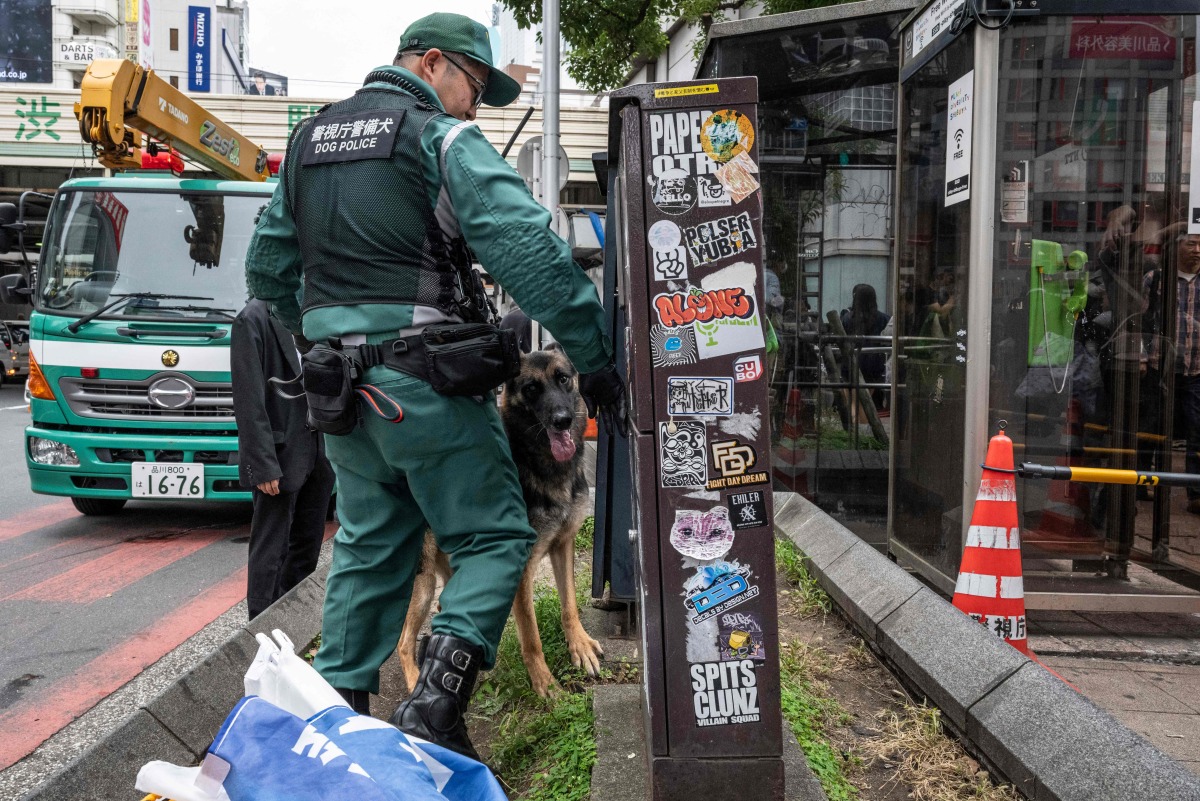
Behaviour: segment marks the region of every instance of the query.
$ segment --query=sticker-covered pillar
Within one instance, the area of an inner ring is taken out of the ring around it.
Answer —
[[[759,183],[756,78],[738,78],[699,82],[638,85],[611,96],[609,164],[619,170],[609,231],[620,249],[621,297],[628,318],[628,372],[635,432],[631,437],[634,482],[645,661],[644,688],[651,796],[655,801],[720,797],[783,799],[783,781],[777,604],[769,461],[769,409],[764,350],[762,194]]]

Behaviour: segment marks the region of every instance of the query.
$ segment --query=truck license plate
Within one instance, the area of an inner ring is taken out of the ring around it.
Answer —
[[[204,464],[133,462],[132,467],[132,497],[199,499],[205,497]]]

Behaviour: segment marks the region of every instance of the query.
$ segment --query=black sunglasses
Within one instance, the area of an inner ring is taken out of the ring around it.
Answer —
[[[444,57],[459,69],[477,88],[471,104],[471,108],[477,108],[481,105],[486,87],[486,82],[481,81],[472,74],[457,60],[451,57],[449,53],[443,51],[442,56]]]

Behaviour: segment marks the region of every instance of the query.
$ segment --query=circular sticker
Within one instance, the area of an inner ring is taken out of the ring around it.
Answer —
[[[674,222],[667,220],[660,220],[652,225],[647,231],[647,240],[652,249],[656,251],[664,251],[678,247],[683,238],[680,229]]]
[[[697,198],[696,182],[693,177],[681,169],[673,168],[665,171],[654,179],[654,189],[652,195],[652,202],[661,211],[667,214],[678,215],[685,213],[694,206]]]
[[[719,163],[725,163],[739,154],[750,150],[754,141],[754,130],[750,119],[739,111],[726,109],[713,113],[701,124],[700,140],[705,151],[710,158]]]

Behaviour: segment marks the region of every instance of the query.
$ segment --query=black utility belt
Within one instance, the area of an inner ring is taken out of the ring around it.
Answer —
[[[357,423],[356,387],[367,370],[380,364],[428,382],[438,393],[449,396],[478,396],[486,394],[520,372],[520,353],[515,332],[487,323],[430,325],[419,334],[393,339],[377,344],[342,347],[337,343],[315,345],[302,359],[303,384],[309,405],[309,422],[312,427],[327,434],[348,434]]]

